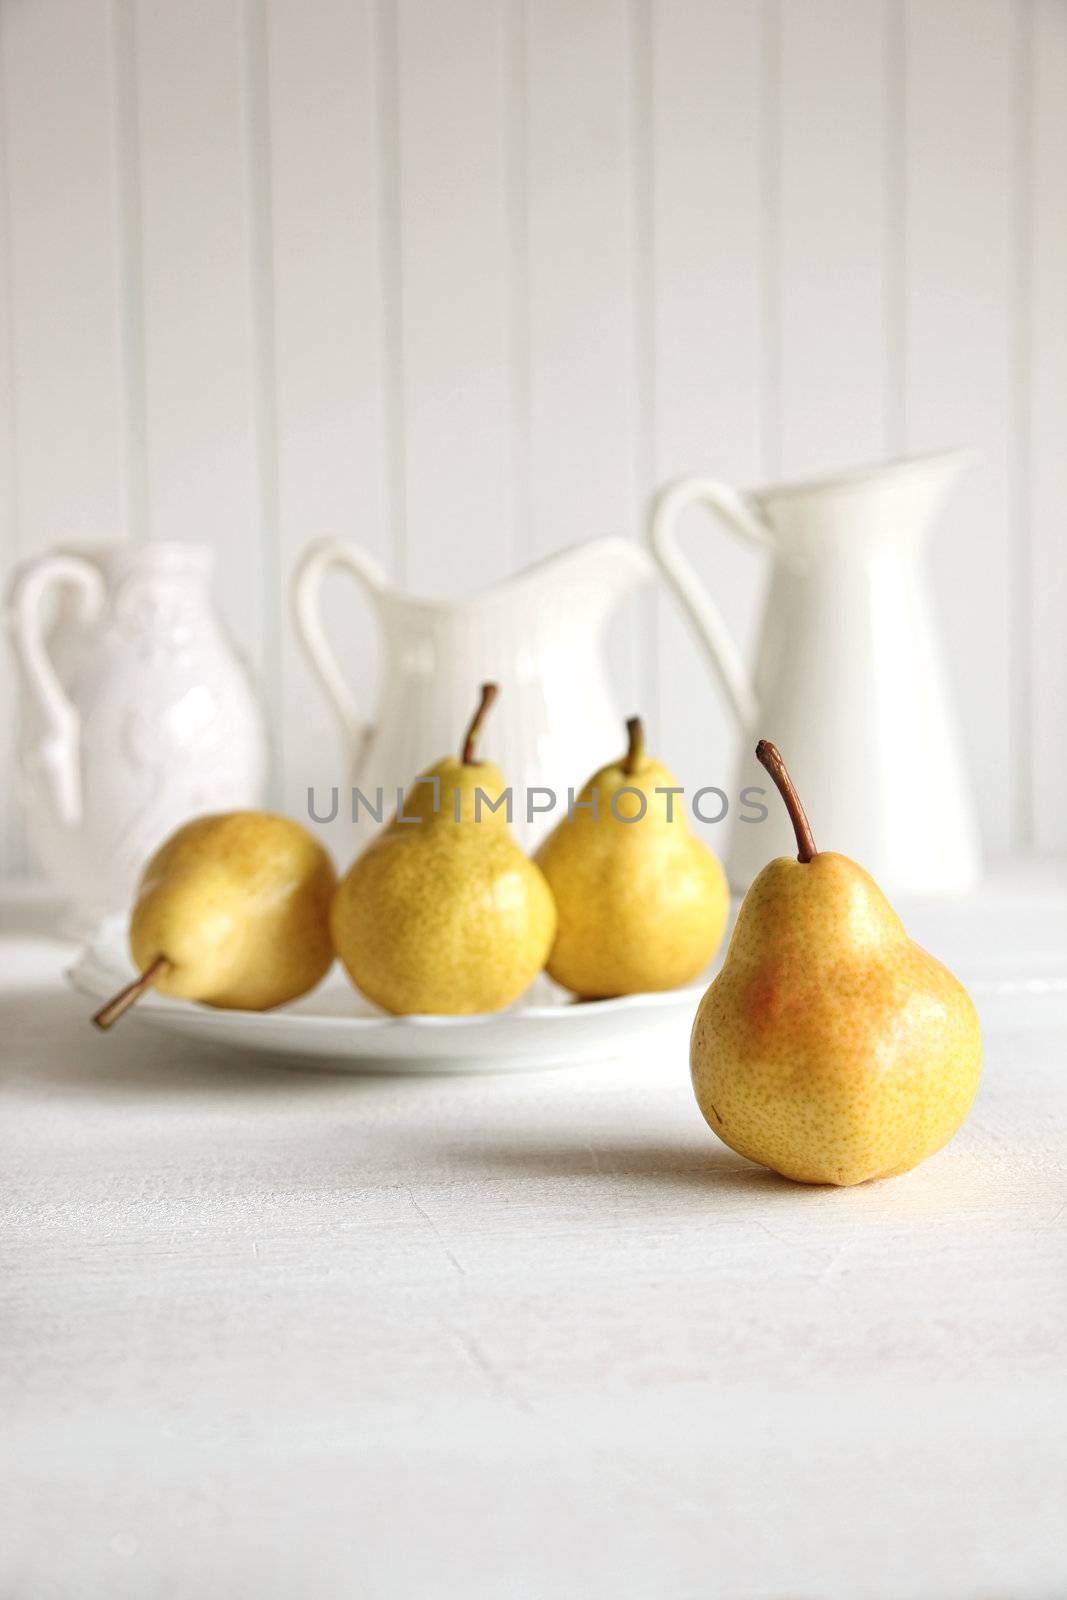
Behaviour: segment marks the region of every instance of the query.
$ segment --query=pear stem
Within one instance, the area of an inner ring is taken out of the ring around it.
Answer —
[[[480,701],[467,730],[462,750],[461,758],[463,765],[473,765],[475,743],[485,718],[499,692],[498,685],[490,682],[482,685]]]
[[[91,1019],[94,1025],[105,1032],[153,985],[157,978],[169,971],[172,964],[167,957],[161,954],[134,980],[109,1000]]]
[[[798,862],[809,863],[817,852],[811,828],[799,796],[786,768],[782,757],[775,745],[767,740],[760,740],[755,751],[757,758],[771,776],[784,802],[795,832],[798,849]]]
[[[643,757],[645,744],[643,725],[640,717],[635,716],[628,719],[626,725],[629,741],[627,753],[622,763],[622,769],[625,774],[632,776]]]

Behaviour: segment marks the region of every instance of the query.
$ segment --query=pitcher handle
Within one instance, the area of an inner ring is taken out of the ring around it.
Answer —
[[[341,724],[352,754],[354,771],[358,773],[365,751],[374,731],[373,725],[362,715],[326,636],[322,623],[320,600],[321,583],[328,569],[335,566],[347,568],[359,581],[372,600],[378,600],[387,586],[386,574],[372,557],[357,546],[338,540],[324,539],[311,544],[301,558],[293,577],[292,596],[296,631],[310,664]]]
[[[7,596],[7,622],[13,653],[44,724],[44,734],[30,757],[43,773],[60,821],[68,828],[81,824],[83,805],[80,759],[80,719],[55,670],[45,646],[43,609],[48,591],[54,586],[71,588],[76,593],[80,621],[89,626],[98,619],[104,604],[105,586],[101,573],[89,562],[77,556],[54,554],[30,562],[17,570]]]
[[[727,484],[708,478],[692,476],[669,485],[654,500],[651,521],[651,543],[658,561],[692,619],[737,720],[745,731],[752,729],[758,720],[759,708],[755,690],[732,634],[678,541],[676,523],[685,510],[696,503],[710,508],[728,527],[765,549],[774,548],[768,528],[739,492]]]

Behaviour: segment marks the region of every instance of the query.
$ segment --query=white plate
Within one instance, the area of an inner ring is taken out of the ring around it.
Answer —
[[[468,1017],[419,1016],[396,1017],[380,1012],[353,989],[337,965],[317,989],[292,1005],[268,1013],[222,1010],[148,993],[118,1026],[138,1023],[235,1049],[283,1058],[293,1064],[327,1064],[357,1072],[375,1071],[420,1073],[509,1072],[582,1063],[601,1057],[629,1054],[654,1039],[657,1051],[676,1049],[685,1052],[693,1015],[707,982],[674,991],[579,1004],[545,978],[539,978],[523,1000],[506,1012]],[[100,1003],[135,977],[126,946],[126,917],[119,915],[103,921],[66,975],[76,990]]]

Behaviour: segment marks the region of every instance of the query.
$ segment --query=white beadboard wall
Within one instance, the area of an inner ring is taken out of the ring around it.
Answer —
[[[476,588],[576,540],[615,531],[639,539],[649,492],[667,476],[699,469],[749,484],[962,441],[980,448],[982,464],[953,502],[932,552],[934,578],[989,852],[1067,850],[1067,7],[1062,0],[0,0],[0,518],[4,565],[68,539],[194,537],[217,547],[219,603],[258,672],[276,729],[276,799],[301,812],[307,785],[343,777],[333,723],[293,644],[285,583],[305,540],[326,533],[358,539],[403,582],[433,594]],[[728,777],[737,739],[717,691],[675,606],[662,595],[635,604],[620,627],[617,656],[624,703],[645,708],[661,752],[689,782]],[[700,566],[749,649],[758,624],[762,563],[715,531],[693,528]],[[369,701],[376,681],[374,624],[353,588],[338,578],[329,611],[340,651]],[[0,872],[27,871],[13,780],[13,687],[6,673],[1,701]]]

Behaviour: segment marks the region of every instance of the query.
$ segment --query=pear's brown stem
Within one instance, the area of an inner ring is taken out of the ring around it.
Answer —
[[[461,760],[464,765],[473,765],[475,743],[485,718],[499,692],[498,684],[486,683],[481,686],[481,698],[467,731],[462,750]]]
[[[798,848],[798,862],[809,863],[817,852],[811,828],[798,794],[786,768],[781,755],[774,744],[765,740],[760,740],[756,747],[756,757],[771,776],[783,799],[795,832]]]
[[[153,984],[157,978],[165,974],[173,964],[162,953],[134,980],[108,1001],[91,1019],[94,1025],[102,1030],[108,1030]]]
[[[621,768],[626,775],[633,775],[644,754],[644,731],[640,717],[635,716],[628,719],[626,725],[629,741],[628,749]]]

